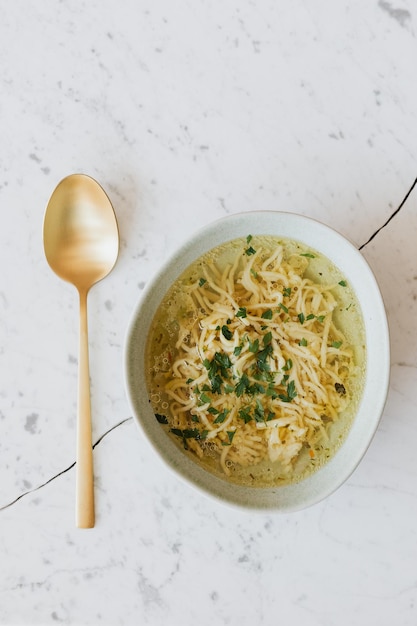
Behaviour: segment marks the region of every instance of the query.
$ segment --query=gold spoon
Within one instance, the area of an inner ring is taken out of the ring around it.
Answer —
[[[55,189],[46,208],[43,231],[44,248],[47,260],[53,271],[61,278],[73,284],[79,292],[80,310],[79,364],[78,391],[76,478],[76,525],[80,528],[93,528],[95,521],[92,437],[88,346],[87,295],[91,287],[110,273],[116,262],[119,250],[119,235],[117,221],[111,202],[99,184],[91,177],[81,174],[73,174],[63,179]]]

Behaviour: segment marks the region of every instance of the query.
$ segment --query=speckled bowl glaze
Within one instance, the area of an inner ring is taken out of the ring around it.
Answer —
[[[363,457],[378,426],[388,392],[390,363],[388,326],[383,301],[375,277],[362,255],[346,238],[327,226],[312,219],[292,213],[264,211],[257,211],[228,216],[205,226],[193,236],[168,260],[148,283],[133,313],[127,333],[125,347],[125,378],[127,393],[137,425],[160,457],[177,475],[202,492],[228,504],[252,510],[286,512],[299,510],[316,503],[328,496],[346,481]],[[241,237],[245,237],[249,234],[256,235],[272,235],[298,240],[327,256],[341,271],[354,289],[361,305],[365,325],[367,360],[363,395],[351,428],[343,444],[330,461],[316,472],[298,483],[286,486],[262,488],[238,486],[216,477],[188,458],[171,440],[155,418],[148,399],[145,377],[145,347],[151,322],[163,297],[171,285],[190,264],[207,251],[225,242]]]

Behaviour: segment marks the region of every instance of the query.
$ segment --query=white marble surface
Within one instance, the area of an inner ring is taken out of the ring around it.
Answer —
[[[392,220],[362,250],[380,282],[388,313],[392,340],[392,378],[386,409],[369,451],[351,478],[332,497],[309,509],[292,515],[249,515],[210,501],[173,477],[142,439],[132,419],[124,391],[122,361],[124,336],[132,310],[145,284],[165,256],[201,225],[225,214],[256,209],[277,209],[299,212],[324,221],[361,246],[390,218],[417,176],[417,6],[412,0],[347,1],[216,0],[121,0],[0,2],[0,359],[0,625],[31,624],[190,626],[195,624],[333,626],[414,626],[417,622],[417,187]],[[52,274],[43,255],[42,226],[46,202],[57,183],[67,174],[82,171],[97,178],[110,195],[118,216],[122,241],[120,258],[112,275],[92,290],[89,300],[92,397],[97,523],[93,531],[74,528],[75,434],[78,334],[78,304],[75,290]]]

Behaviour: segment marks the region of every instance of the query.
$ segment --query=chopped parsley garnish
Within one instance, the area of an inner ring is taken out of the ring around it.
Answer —
[[[254,411],[254,418],[256,422],[261,422],[265,421],[264,408],[261,401],[258,399],[256,399],[256,405]]]
[[[199,283],[198,283],[200,287],[204,285],[207,281],[205,278],[201,277],[199,280]]]
[[[221,412],[218,412],[218,414],[216,418],[213,423],[215,424],[224,422],[227,416],[230,411],[230,409],[225,409]]]
[[[311,258],[315,258],[315,255],[311,253],[301,253],[300,256]]]
[[[271,343],[272,339],[272,332],[269,331],[269,332],[264,335],[263,340],[263,344],[265,347]]]
[[[228,325],[223,325],[221,329],[221,331],[224,337],[228,340],[232,339],[233,338],[233,334],[227,326]]]
[[[273,383],[271,382],[268,386],[265,393],[266,393],[267,396],[273,398],[271,399],[276,399],[278,396],[278,394],[275,388]]]
[[[287,297],[289,297],[291,294],[291,287],[288,287],[283,289],[283,295]]]
[[[344,280],[340,280],[338,284],[343,287],[346,287],[347,286],[347,282]]]
[[[245,424],[246,424],[252,420],[253,419],[250,413],[250,407],[246,407],[241,409],[240,409],[238,413],[238,417],[243,420]]]
[[[268,309],[263,312],[261,317],[264,319],[266,319],[271,320],[273,316],[273,313],[271,309]]]
[[[259,348],[259,340],[257,337],[252,343],[251,341],[248,337],[249,346],[249,350],[251,353],[255,353],[258,352]]]
[[[302,346],[307,346],[307,340],[304,338],[303,338],[299,341],[299,345]]]
[[[306,316],[305,316],[303,312],[300,312],[297,317],[302,325],[305,321],[309,321],[315,319],[319,322],[321,323],[324,321],[325,317],[324,315],[317,316],[311,313]]]
[[[211,398],[204,393],[202,393],[199,398],[199,399],[202,404],[206,404],[211,402]]]
[[[268,357],[272,356],[273,349],[271,344],[267,344],[262,350],[257,353],[256,365],[257,373],[261,379],[268,380],[267,374],[268,374],[270,370],[270,366],[267,362]]]
[[[246,307],[240,307],[237,313],[236,312],[236,317],[245,318],[247,317],[247,312]]]
[[[204,440],[208,434],[208,430],[201,431],[196,428],[189,429],[191,428],[181,429],[175,428],[171,428],[169,431],[180,438],[182,438],[184,449],[188,449],[187,439]]]
[[[231,445],[236,431],[226,431],[227,437],[228,437],[228,441],[226,442],[222,442],[223,447],[224,446],[227,446]]]
[[[256,251],[252,246],[249,246],[245,251],[245,254],[248,256],[253,255],[257,252]]]
[[[211,389],[213,393],[221,393],[221,388],[225,379],[229,379],[230,374],[228,370],[231,368],[232,364],[228,355],[224,353],[216,352],[212,360],[206,359],[203,362],[204,367],[206,368],[211,385]]]
[[[243,346],[241,345],[235,347],[233,352],[234,356],[239,356],[241,353]]]
[[[286,394],[279,394],[279,398],[284,402],[291,402],[297,395],[297,393],[294,380],[291,380],[287,385],[286,390]]]
[[[155,416],[157,420],[160,424],[168,424],[168,420],[166,416],[157,413]]]
[[[287,314],[289,313],[289,309],[284,305],[285,304],[279,303],[278,308],[278,310],[281,309]]]
[[[331,345],[334,348],[339,349],[341,347],[342,343],[342,341],[333,341]]]
[[[246,392],[247,394],[249,387],[250,389],[250,381],[247,375],[247,374],[244,373],[241,377],[239,381],[235,386],[235,392],[237,397],[243,396],[242,395]]]

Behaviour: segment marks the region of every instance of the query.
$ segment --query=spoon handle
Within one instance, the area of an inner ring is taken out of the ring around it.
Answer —
[[[77,424],[76,483],[76,527],[81,528],[93,528],[95,522],[94,499],[93,460],[91,414],[89,365],[88,342],[87,301],[87,290],[80,290],[80,326],[79,349],[78,405]]]

